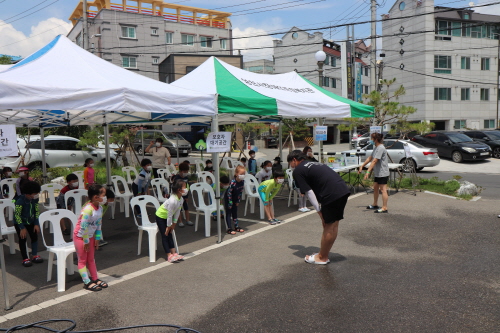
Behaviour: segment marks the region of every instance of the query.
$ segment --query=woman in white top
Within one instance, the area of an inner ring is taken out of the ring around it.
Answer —
[[[152,165],[154,178],[159,178],[157,173],[158,169],[166,168],[167,165],[171,165],[171,157],[170,153],[168,149],[162,146],[163,144],[163,138],[157,138],[156,141],[151,141],[149,145],[144,152],[148,153],[152,152]],[[156,147],[152,148],[154,144]]]
[[[272,162],[268,160],[267,160],[261,165],[261,169],[255,176],[259,183],[259,184],[266,180],[272,179]]]

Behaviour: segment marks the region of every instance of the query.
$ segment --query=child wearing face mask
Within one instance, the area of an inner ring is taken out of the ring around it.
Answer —
[[[138,176],[132,184],[132,191],[134,196],[143,195],[147,194],[151,177],[152,165],[151,160],[147,159],[143,159],[141,162],[141,168]],[[142,218],[139,207],[135,205],[135,212],[137,218]]]
[[[5,167],[2,169],[1,180],[8,179],[12,178],[12,173],[13,175],[12,169],[9,167]],[[8,198],[9,196],[9,187],[8,185],[4,185],[2,189],[0,189],[0,198]]]
[[[18,169],[18,171],[19,177],[16,182],[16,196],[13,198],[16,199],[23,194],[21,190],[22,186],[29,181],[33,181],[33,180],[29,175],[29,168],[24,166],[23,166]]]
[[[26,181],[21,188],[23,194],[18,197],[15,201],[15,221],[14,226],[19,238],[19,247],[23,260],[22,264],[24,267],[28,267],[32,266],[32,262],[37,263],[42,263],[43,259],[38,255],[37,256],[38,233],[40,233],[39,220],[39,195],[41,188],[39,184],[33,181]],[[32,256],[30,260],[26,248],[27,236],[29,235],[31,242],[31,248]]]
[[[272,175],[272,162],[268,160],[267,160],[261,165],[261,169],[255,176],[259,183],[262,183],[263,181],[271,179]]]
[[[85,189],[88,189],[90,185],[94,184],[95,182],[95,170],[93,169],[94,165],[94,163],[93,159],[89,158],[87,158],[84,163],[84,168],[83,175],[84,185]]]
[[[238,206],[241,200],[243,190],[244,186],[244,180],[246,172],[244,166],[238,165],[235,170],[234,178],[229,185],[229,186],[224,193],[224,206],[226,215],[227,233],[233,235],[237,232],[244,232],[244,230],[238,226],[238,220],[238,215],[237,217]]]
[[[106,189],[102,186],[98,184],[91,184],[88,189],[88,195],[89,201],[82,209],[76,226],[73,235],[73,240],[78,259],[78,269],[84,283],[84,289],[95,291],[100,291],[104,288],[108,287],[107,283],[98,279],[97,271],[94,256],[95,251],[99,246],[99,242],[102,238],[101,228],[102,224],[102,214],[103,208],[100,206],[107,202],[106,193]]]
[[[184,210],[186,219],[186,223],[190,226],[194,226],[194,223],[190,221],[189,207],[188,203],[189,199],[189,175],[190,165],[185,161],[179,165],[179,172],[174,176],[172,181],[173,183],[178,180],[181,180],[185,182],[188,193],[187,195],[183,196],[183,202],[182,206]],[[183,228],[186,225],[182,222],[182,218],[178,219],[180,220],[178,224],[179,227]]]
[[[213,164],[211,160],[206,160],[206,165],[204,169],[204,171],[211,172],[213,173]]]
[[[284,182],[284,173],[281,171],[276,171],[273,176],[273,179],[267,180],[261,183],[258,189],[258,192],[261,198],[264,205],[264,208],[269,224],[274,225],[277,223],[281,223],[282,221],[275,218],[273,208],[273,199],[279,191],[281,187]]]
[[[68,201],[68,205],[66,208],[65,195],[70,190],[78,189],[79,184],[78,177],[74,174],[70,174],[66,176],[67,185],[61,189],[60,193],[56,199],[57,207],[59,209],[65,209],[72,210],[74,203],[74,198],[70,198]],[[64,235],[70,235],[70,230],[66,226],[66,220],[61,220],[61,228]]]
[[[251,175],[255,176],[257,172],[257,163],[255,159],[255,152],[254,150],[250,150],[249,153],[250,158],[248,160],[248,164],[247,162],[248,167],[248,171]]]
[[[184,257],[176,253],[175,244],[173,239],[172,232],[174,230],[178,220],[184,200],[184,197],[188,194],[187,183],[179,179],[173,183],[170,197],[160,206],[156,212],[156,222],[158,226],[162,240],[162,244],[167,255],[167,260],[170,262],[175,262],[182,261]]]

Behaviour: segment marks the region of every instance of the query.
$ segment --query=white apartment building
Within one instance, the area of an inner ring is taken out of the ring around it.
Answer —
[[[476,13],[473,8],[452,8],[435,6],[433,0],[397,0],[387,14],[382,16],[382,46],[385,57],[383,63],[383,78],[388,79],[396,78],[397,87],[401,84],[406,88],[406,95],[399,98],[399,102],[417,108],[417,112],[409,119],[415,121],[427,121],[434,122],[437,130],[458,130],[462,128],[487,129],[497,127],[498,111],[499,48],[500,16]]]
[[[161,0],[94,0],[88,1],[89,7],[88,13],[89,41],[88,50],[108,61],[148,77],[159,80],[159,65],[171,54],[232,55],[232,32],[229,17],[230,13],[168,3]],[[83,47],[82,32],[83,24],[82,20],[83,12],[82,3],[80,0],[70,18],[75,27],[68,33],[68,38]],[[175,74],[188,74],[187,73],[163,73],[162,78],[168,78]],[[191,61],[184,66],[185,70],[192,65]]]
[[[259,60],[248,61],[243,63],[243,69],[244,69],[251,72],[262,74],[273,74],[274,72],[274,65],[273,61],[266,59],[257,59]]]

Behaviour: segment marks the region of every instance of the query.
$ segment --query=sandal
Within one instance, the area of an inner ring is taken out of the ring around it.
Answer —
[[[92,281],[88,282],[90,283],[84,284],[84,289],[95,292],[97,291],[101,291],[102,289],[102,288]],[[91,286],[89,285],[94,284]]]
[[[271,219],[268,221],[270,225],[275,225],[278,223],[273,219]]]
[[[235,229],[236,232],[244,232],[244,229],[237,227]]]
[[[99,279],[97,279],[91,282],[95,283],[98,286],[102,288],[108,288],[108,284],[105,282]]]
[[[378,209],[373,212],[375,213],[388,213],[388,210]]]
[[[42,258],[38,255],[36,255],[32,257],[31,260],[34,263],[42,263],[44,262],[43,258]]]
[[[175,255],[174,253],[172,260],[178,262],[178,261],[182,261],[184,260],[184,256],[180,255],[176,253]]]
[[[24,259],[22,263],[23,266],[26,267],[31,267],[32,265],[32,263],[30,259]]]
[[[370,209],[373,210],[381,208],[378,206],[370,205],[366,207],[366,209]]]
[[[237,233],[232,229],[228,229],[227,232],[227,234],[234,235]]]

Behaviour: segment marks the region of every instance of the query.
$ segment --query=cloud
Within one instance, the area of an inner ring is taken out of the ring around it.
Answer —
[[[266,36],[246,38],[234,39],[233,46],[234,50],[241,50],[241,52],[244,56],[244,60],[247,61],[261,59],[267,59],[272,60],[273,50],[273,37],[269,36],[265,30],[253,27],[249,27],[243,30],[239,28],[233,29],[233,36],[234,38],[250,36],[255,36],[266,35]],[[263,47],[267,47],[263,49],[258,49]]]
[[[500,15],[500,5],[490,5],[492,6],[476,7],[472,6],[471,9],[478,13],[484,14],[495,15]],[[475,1],[476,6],[477,5],[485,5],[489,3],[491,1]]]
[[[17,30],[10,24],[6,24],[4,21],[0,20],[0,54],[5,54],[25,57],[39,49],[51,41],[56,36],[60,34],[66,35],[72,27],[71,23],[54,17],[40,22],[35,26],[31,26],[31,33],[27,36],[22,32]]]

